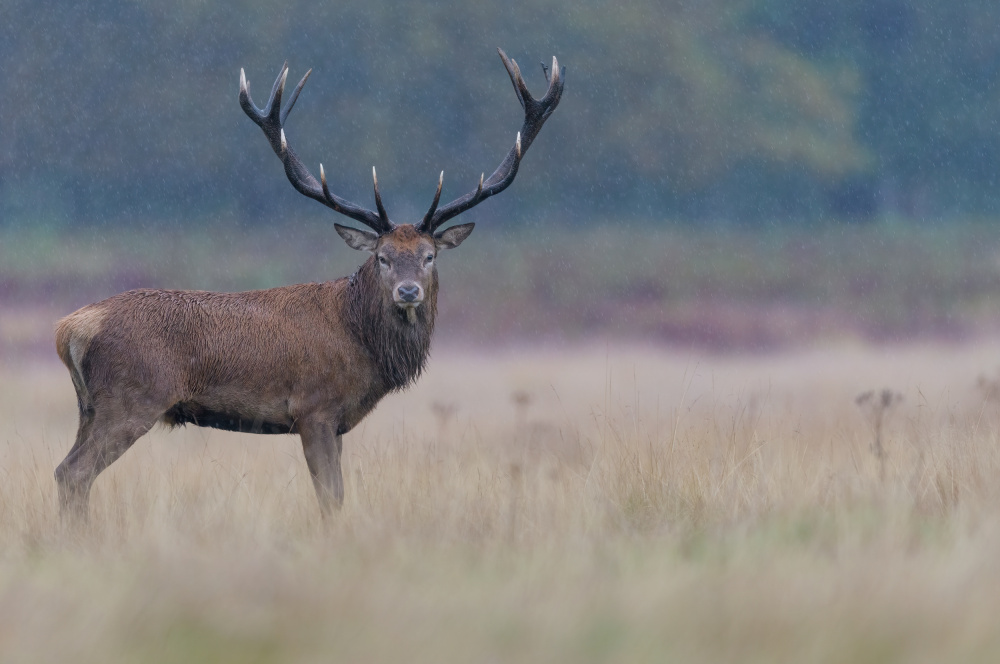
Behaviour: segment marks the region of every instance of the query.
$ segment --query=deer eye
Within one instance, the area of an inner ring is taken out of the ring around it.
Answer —
[[[425,263],[429,264],[434,259],[434,255],[432,254],[427,254],[425,258]]]
[[[382,255],[378,255],[378,260],[381,265],[385,267],[389,267],[389,263],[387,259]]]

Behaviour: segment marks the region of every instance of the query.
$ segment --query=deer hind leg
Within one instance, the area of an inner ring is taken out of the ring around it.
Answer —
[[[58,488],[61,517],[65,520],[84,521],[88,518],[90,489],[97,476],[130,448],[135,441],[155,424],[159,414],[149,409],[132,409],[128,412],[118,403],[112,404],[104,403],[85,409],[81,406],[81,419],[76,441],[66,458],[60,463],[55,472]]]
[[[299,426],[305,456],[323,517],[326,518],[343,505],[344,490],[341,465],[342,437],[336,433],[336,425],[324,422],[309,422]]]

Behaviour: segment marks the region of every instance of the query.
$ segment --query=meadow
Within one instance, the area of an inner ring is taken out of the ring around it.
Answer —
[[[428,370],[412,390],[389,397],[344,442],[346,504],[334,520],[322,522],[297,437],[240,435],[195,428],[152,431],[96,481],[88,530],[69,529],[59,522],[52,471],[72,444],[77,408],[68,375],[51,354],[51,320],[71,307],[133,284],[233,289],[318,278],[348,273],[358,256],[313,248],[309,238],[162,242],[141,232],[103,239],[26,233],[0,247],[0,661],[151,662],[665,662],[994,662],[1000,656],[1000,343],[990,339],[996,255],[981,228],[947,239],[935,228],[898,238],[889,229],[861,229],[826,236],[844,251],[810,251],[808,234],[743,241],[711,235],[659,235],[657,245],[611,254],[592,231],[561,256],[526,241],[508,255],[483,247],[443,260],[441,328]],[[691,311],[692,331],[721,330],[705,344],[686,344],[656,326]],[[563,269],[577,277],[540,285],[529,269]],[[637,284],[646,272],[666,281],[656,286]],[[775,322],[759,311],[788,312]]]
[[[65,530],[58,520],[52,470],[70,446],[75,428],[75,398],[62,368],[52,364],[4,370],[0,398],[0,660],[101,662],[476,661],[888,662],[995,661],[1000,654],[1000,453],[1000,383],[982,367],[996,365],[1000,344],[919,345],[879,350],[854,346],[762,356],[713,356],[636,346],[482,352],[441,350],[416,389],[388,398],[364,424],[345,437],[346,503],[336,519],[322,523],[296,437],[239,435],[194,428],[150,433],[97,481],[89,531]],[[887,386],[893,395],[881,416],[880,455],[875,447],[875,410],[858,395]]]

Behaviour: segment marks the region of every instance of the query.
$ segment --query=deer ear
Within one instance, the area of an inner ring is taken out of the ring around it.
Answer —
[[[474,228],[475,223],[465,223],[467,224],[456,225],[439,232],[434,235],[435,244],[438,250],[450,249],[457,247],[470,235]]]
[[[376,248],[379,236],[375,233],[341,225],[335,223],[334,225],[337,232],[351,248],[364,251],[374,252]]]

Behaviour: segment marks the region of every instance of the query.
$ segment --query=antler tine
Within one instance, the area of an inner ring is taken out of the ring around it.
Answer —
[[[331,208],[338,212],[342,212],[337,203],[337,199],[333,196],[329,190],[323,165],[324,164],[320,163],[320,176],[322,191],[327,204]]]
[[[555,95],[561,98],[563,86],[562,80],[565,74],[565,67],[560,68],[557,57],[553,54],[552,63],[552,71],[551,78],[546,76],[547,81],[550,85],[542,99],[543,103],[551,95]],[[553,105],[548,111],[549,115],[554,109]],[[552,78],[557,82],[554,86],[552,83]]]
[[[498,52],[507,70],[515,89],[518,99],[523,107],[525,107],[525,100],[532,98],[529,92],[521,74],[519,67],[514,59],[508,57],[502,49],[498,48]]]
[[[444,171],[442,170],[439,176],[439,180],[434,198],[428,211],[423,218],[418,227],[423,228],[427,227],[435,212],[439,203],[443,184],[443,175]]]
[[[281,124],[283,125],[296,102],[300,93],[304,86],[312,71],[311,67],[296,86],[287,105],[281,113],[280,120]]]
[[[312,71],[308,71],[294,89],[286,107],[282,111],[281,103],[288,70],[287,61],[282,67],[273,86],[267,103],[263,109],[258,108],[251,99],[245,73],[241,68],[239,102],[244,111],[264,132],[273,150],[281,159],[288,179],[297,191],[371,228],[380,234],[389,231],[393,227],[381,204],[376,184],[376,199],[379,209],[378,213],[341,198],[330,192],[326,182],[325,173],[321,167],[321,183],[313,176],[288,144],[283,128],[285,122]]]
[[[382,202],[375,167],[373,166],[372,170],[374,186],[374,192],[377,208],[381,221],[389,228],[394,227],[394,224],[390,221]]]
[[[280,110],[283,93],[288,73],[288,65],[286,61],[274,83],[265,111],[268,116],[275,116],[280,120]]]
[[[430,217],[420,223],[421,230],[432,233],[444,223],[488,198],[506,189],[514,180],[521,160],[546,120],[556,108],[561,98],[564,85],[565,68],[560,68],[557,59],[553,56],[551,73],[546,72],[548,87],[542,99],[534,99],[528,90],[516,61],[508,57],[504,51],[498,48],[499,55],[509,75],[518,99],[524,111],[524,118],[521,130],[517,135],[515,143],[499,166],[485,181],[481,177],[478,190],[469,193],[436,210]]]
[[[245,70],[241,66],[240,74],[239,95],[241,102],[245,96],[249,96],[248,86],[248,82],[245,75]]]
[[[246,78],[244,69],[241,67],[240,76],[240,84],[239,99],[241,106],[246,113],[254,122],[260,126],[263,114],[261,110],[257,108],[250,97],[249,88],[249,83]]]

